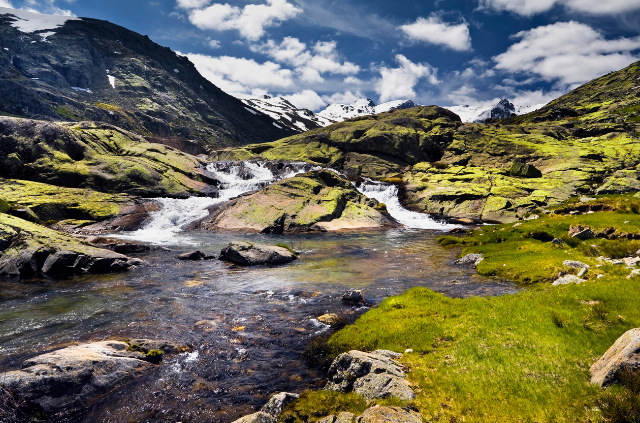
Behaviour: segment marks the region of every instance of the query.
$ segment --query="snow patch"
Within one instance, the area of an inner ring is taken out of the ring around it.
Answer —
[[[73,90],[77,91],[81,91],[89,93],[93,93],[92,92],[91,90],[87,88],[87,89],[79,87],[71,87]]]
[[[62,26],[69,20],[79,20],[79,18],[72,16],[46,15],[38,13],[4,7],[0,7],[0,15],[9,14],[16,16],[17,20],[11,23],[12,26],[25,33],[31,33],[51,29],[56,29]]]
[[[246,110],[255,115],[259,115],[258,114],[255,110],[251,109],[252,108],[245,107]]]
[[[282,126],[279,125],[275,122],[273,122],[273,124],[276,128],[281,129],[283,129]]]
[[[116,78],[114,76],[108,75],[108,78],[109,82],[114,89],[116,88],[115,83],[116,85]]]
[[[316,114],[318,116],[334,122],[339,122],[356,117],[377,114],[390,111],[396,109],[404,109],[418,106],[411,100],[396,100],[377,105],[370,99],[359,99],[351,104],[331,104],[322,111]]]
[[[47,38],[48,37],[56,34],[56,32],[50,31],[46,32],[37,34],[42,38],[43,43],[44,42],[45,42]]]

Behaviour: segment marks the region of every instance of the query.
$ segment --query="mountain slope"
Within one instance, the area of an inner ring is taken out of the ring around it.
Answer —
[[[466,105],[447,107],[448,110],[450,110],[459,115],[462,121],[467,122],[483,123],[488,119],[510,119],[512,114],[521,115],[529,113],[541,108],[545,104],[523,105],[515,105],[506,99],[502,99],[497,103],[489,107],[483,106],[474,106]]]
[[[344,121],[355,117],[371,115],[385,112],[396,109],[404,109],[417,106],[410,100],[397,100],[377,105],[372,100],[368,99],[360,99],[351,104],[330,104],[322,111],[315,115],[332,123]]]
[[[195,140],[202,145],[212,147],[240,145],[277,139],[292,134],[291,130],[276,127],[271,117],[250,113],[242,102],[222,91],[200,75],[189,60],[153,42],[149,38],[108,22],[87,18],[67,19],[4,8],[0,8],[0,108],[0,113],[38,119],[64,121],[102,121],[148,137],[188,140]]]
[[[264,95],[263,98],[255,98],[248,96],[245,98],[239,97],[244,104],[252,109],[269,116],[276,121],[279,126],[290,129],[296,132],[303,132],[328,125],[335,122],[322,118],[321,116],[314,114],[311,110],[298,108],[283,97],[272,97]]]

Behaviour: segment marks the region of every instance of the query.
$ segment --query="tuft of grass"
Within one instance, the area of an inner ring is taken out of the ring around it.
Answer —
[[[291,246],[285,243],[277,243],[276,246],[287,249],[290,252],[295,255],[297,255]]]

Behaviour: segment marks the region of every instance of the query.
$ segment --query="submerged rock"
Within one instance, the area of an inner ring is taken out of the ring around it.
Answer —
[[[359,304],[363,303],[365,300],[363,291],[358,289],[350,289],[342,295],[341,300],[348,303]]]
[[[188,252],[177,256],[178,259],[188,261],[197,261],[202,260],[213,259],[214,257],[206,255],[206,254],[198,250],[196,251]]]
[[[255,244],[247,242],[232,242],[221,251],[220,259],[229,261],[239,265],[250,266],[264,264],[276,265],[288,263],[297,259],[296,255],[287,249],[282,247],[259,244]]]
[[[128,351],[129,344],[117,341],[106,341],[74,346],[37,356],[24,362],[22,369],[4,373],[1,383],[17,398],[25,402],[25,410],[33,414],[40,412],[53,416],[59,413],[69,414],[78,409],[85,408],[121,384],[137,377],[144,370],[151,366],[143,353]]]
[[[261,412],[266,413],[276,418],[280,415],[285,407],[292,402],[299,398],[299,394],[284,392],[280,392],[270,398],[269,402],[262,407]]]
[[[355,392],[369,399],[396,397],[403,400],[411,400],[415,398],[415,394],[404,377],[404,373],[400,364],[393,359],[400,358],[401,354],[383,350],[379,350],[369,353],[353,350],[337,356],[329,369],[328,374],[329,380],[324,389],[342,392]]]
[[[635,328],[624,333],[606,352],[601,358],[592,365],[590,369],[591,375],[591,383],[597,384],[604,387],[616,382],[621,370],[636,371],[640,370],[640,328]]]

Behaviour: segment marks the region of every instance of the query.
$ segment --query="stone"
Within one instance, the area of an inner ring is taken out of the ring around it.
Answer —
[[[353,350],[339,355],[333,362],[328,371],[329,380],[324,389],[342,392],[355,392],[368,399],[385,398],[393,397],[405,400],[411,400],[415,398],[415,394],[404,377],[404,373],[399,363],[394,360],[402,356],[400,354],[384,350],[380,350],[369,353]]]
[[[267,403],[262,407],[261,412],[266,413],[277,419],[287,405],[299,398],[299,394],[284,392],[280,392],[280,393],[273,395]]]
[[[264,412],[260,411],[246,416],[240,418],[231,423],[275,423],[278,421],[273,416]]]
[[[266,264],[273,265],[285,264],[297,259],[297,255],[285,248],[276,246],[271,246],[246,242],[232,242],[221,251],[220,259],[229,261],[238,265],[247,266]]]
[[[566,275],[561,277],[560,277],[554,281],[552,285],[556,286],[560,285],[564,285],[574,283],[579,284],[586,281],[574,275]]]
[[[147,245],[141,244],[132,243],[126,242],[128,243],[119,243],[113,246],[113,251],[114,251],[120,254],[134,254],[146,252],[150,251],[151,247]]]
[[[70,413],[78,409],[87,407],[124,382],[131,380],[140,375],[142,371],[152,366],[145,360],[145,354],[128,351],[128,344],[117,341],[104,341],[69,347],[34,357],[25,361],[20,370],[6,372],[3,376],[2,383],[18,397],[23,399],[27,408],[33,412],[41,412],[51,415],[61,412]]]
[[[459,264],[467,264],[476,266],[484,259],[484,255],[482,254],[466,254],[466,255],[459,259],[454,263]]]
[[[604,387],[616,382],[621,370],[637,371],[640,370],[640,328],[636,328],[627,331],[611,346],[601,358],[592,365],[590,369],[591,375],[591,383]]]
[[[625,278],[629,279],[640,276],[640,269],[635,269]]]
[[[551,242],[554,246],[561,247],[565,244],[564,243],[561,239],[557,238],[554,238]]]
[[[196,261],[208,259],[210,259],[213,257],[208,256],[204,253],[198,250],[199,251],[193,251],[178,255],[177,259],[188,261]]]
[[[359,304],[364,302],[365,300],[363,291],[358,289],[350,289],[342,295],[341,300],[348,303]]]
[[[420,414],[408,408],[375,406],[366,410],[358,419],[358,423],[422,423],[422,418]]]
[[[625,257],[627,258],[623,258],[623,260],[626,266],[629,267],[633,267],[640,263],[640,257]]]
[[[510,169],[509,168],[509,173],[513,176],[517,176],[529,178],[538,178],[542,177],[541,171],[536,168],[532,165],[524,163],[516,159],[513,163]]]
[[[0,198],[0,213],[8,213],[10,209],[10,206],[4,199]]]
[[[591,228],[579,225],[571,226],[571,227],[568,233],[569,236],[582,240],[594,239],[595,235]]]
[[[586,268],[587,270],[591,267],[590,266],[586,264],[579,261],[564,260],[563,265],[569,267],[573,268],[578,269]]]
[[[333,313],[328,313],[317,317],[317,320],[325,325],[334,326],[341,324],[344,321],[337,314]]]
[[[588,266],[581,268],[577,275],[580,278],[584,276],[588,271],[589,267]]]

